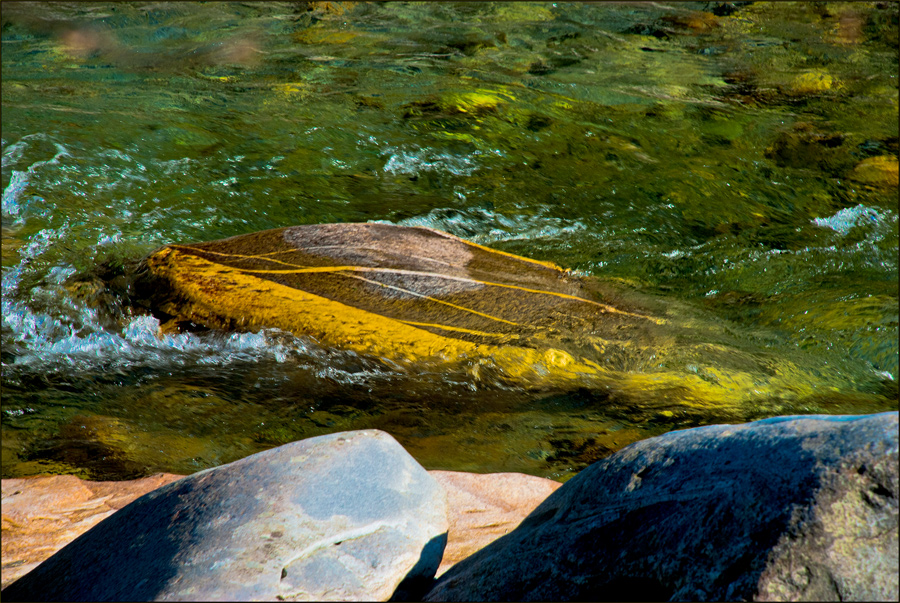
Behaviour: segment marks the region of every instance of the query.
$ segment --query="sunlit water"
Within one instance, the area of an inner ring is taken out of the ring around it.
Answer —
[[[191,472],[303,437],[370,426],[392,432],[426,467],[484,471],[520,471],[562,479],[632,441],[681,427],[783,414],[872,412],[897,408],[898,345],[897,290],[898,4],[667,3],[207,4],[4,4],[2,50],[2,393],[3,477],[63,472],[113,480],[160,471]],[[158,322],[108,298],[86,296],[71,287],[73,276],[140,258],[164,243],[203,241],[286,225],[373,220],[437,228],[484,245],[556,263],[616,287],[694,311],[700,319],[728,325],[736,340],[832,374],[839,386],[802,401],[772,399],[739,413],[664,407],[652,400],[626,405],[597,391],[536,391],[468,371],[424,370],[319,347],[314,341],[275,331],[157,335]]]

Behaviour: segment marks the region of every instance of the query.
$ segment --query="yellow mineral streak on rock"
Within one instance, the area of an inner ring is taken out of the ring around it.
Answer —
[[[474,353],[477,346],[471,343],[442,337],[398,321],[267,280],[205,260],[169,247],[148,258],[148,265],[156,274],[169,278],[175,290],[189,301],[190,315],[203,324],[223,324],[223,317],[240,317],[238,327],[276,327],[293,333],[311,335],[324,344],[394,359],[406,359],[451,357]]]
[[[513,345],[478,344],[435,334],[419,327],[429,325],[406,322],[373,313],[211,262],[168,246],[147,259],[147,265],[157,275],[168,279],[177,295],[187,302],[176,314],[198,323],[213,326],[245,328],[275,327],[300,335],[312,336],[322,344],[403,362],[416,362],[421,365],[454,363],[486,359],[496,365],[507,378],[524,385],[543,386],[566,383],[587,385],[599,381],[616,383],[624,391],[636,386],[641,391],[691,389],[690,398],[707,403],[712,400],[737,402],[743,393],[711,384],[693,376],[627,374],[608,370],[593,362],[576,358],[567,352],[552,347],[538,349]]]
[[[521,337],[515,334],[495,333],[445,325],[434,323],[430,323],[401,320],[399,322],[412,326],[429,327],[447,331],[465,333],[485,337],[497,337],[509,340],[519,339]]]
[[[439,233],[448,238],[459,241],[469,246],[491,253],[542,266],[559,272],[565,275],[566,271],[553,262],[536,260],[487,247],[447,234],[443,233],[434,229],[427,229]]]

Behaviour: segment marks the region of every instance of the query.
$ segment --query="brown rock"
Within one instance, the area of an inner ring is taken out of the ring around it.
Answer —
[[[12,479],[2,479],[2,566],[0,578],[3,587],[27,573],[67,544],[102,520],[140,496],[183,476],[170,474],[158,474],[142,479],[121,482],[95,482],[85,481],[71,475]]]
[[[478,474],[448,471],[429,471],[431,475],[443,486],[447,493],[450,525],[447,544],[441,564],[437,572],[438,577],[458,562],[516,528],[527,515],[563,484],[548,479],[517,473]]]
[[[788,131],[782,132],[766,150],[765,156],[780,167],[820,170],[836,176],[842,176],[852,168],[854,162],[849,145],[845,144],[847,136],[838,132],[819,131],[813,124],[802,122],[796,124]],[[811,92],[801,86],[811,88],[817,85],[825,87],[828,79],[817,80],[812,76],[808,76],[810,81],[801,80],[796,83],[797,93],[809,94]]]

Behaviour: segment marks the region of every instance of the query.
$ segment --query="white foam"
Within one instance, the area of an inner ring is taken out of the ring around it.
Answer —
[[[488,245],[503,241],[545,239],[554,239],[587,229],[586,225],[579,220],[569,220],[548,216],[542,213],[531,215],[508,215],[488,209],[476,208],[464,210],[440,208],[423,215],[402,220],[396,223],[405,226],[423,226],[443,231],[479,244]],[[377,221],[383,223],[387,221]]]
[[[13,170],[11,174],[10,183],[4,190],[2,196],[2,213],[4,217],[20,218],[24,208],[19,200],[29,181],[29,176],[27,172],[17,170]]]
[[[385,173],[402,174],[417,176],[422,172],[448,172],[455,175],[469,176],[480,168],[472,156],[459,156],[446,153],[437,153],[430,149],[415,148],[408,150],[387,149],[392,152],[383,169]]]
[[[850,230],[856,226],[868,223],[875,224],[884,219],[884,215],[876,209],[860,204],[855,207],[843,209],[831,216],[826,218],[813,218],[812,223],[818,226],[830,228],[843,236],[849,233]]]
[[[181,333],[159,335],[159,320],[146,314],[130,318],[120,332],[104,330],[94,309],[81,306],[74,315],[59,317],[33,311],[21,303],[3,300],[3,327],[11,331],[15,342],[23,344],[24,348],[8,367],[44,371],[130,368],[138,366],[161,367],[182,365],[189,362],[206,365],[223,365],[236,361],[256,361],[267,358],[283,363],[300,356],[309,349],[307,342],[276,330],[264,330],[257,333],[231,333],[209,332],[201,334]]]
[[[10,181],[2,195],[2,217],[14,219],[12,228],[18,228],[25,224],[25,215],[29,204],[28,200],[23,200],[22,196],[28,185],[33,174],[41,167],[53,164],[59,164],[62,157],[71,156],[65,146],[57,142],[47,135],[42,133],[23,136],[19,141],[4,148],[2,154],[2,167],[6,168],[14,165],[20,161],[25,151],[33,141],[41,140],[50,142],[56,149],[54,156],[49,159],[37,161],[28,166],[26,170],[11,170]]]

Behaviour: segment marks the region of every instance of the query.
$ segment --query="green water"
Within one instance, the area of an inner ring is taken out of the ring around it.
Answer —
[[[2,304],[2,477],[66,473],[117,480],[162,471],[189,473],[296,439],[348,429],[377,428],[390,432],[428,468],[524,472],[562,479],[634,440],[697,424],[744,421],[778,414],[863,413],[897,409],[898,345],[898,3],[870,3],[156,3],[2,3]],[[770,399],[740,413],[665,406],[664,401],[626,404],[598,391],[538,391],[458,373],[418,372],[276,332],[157,335],[154,319],[133,314],[119,299],[73,293],[71,280],[102,265],[120,266],[167,243],[203,241],[288,225],[372,220],[434,227],[497,249],[557,263],[629,294],[648,296],[663,306],[690,308],[700,322],[719,325],[749,349],[812,364],[840,385],[801,400]]]

